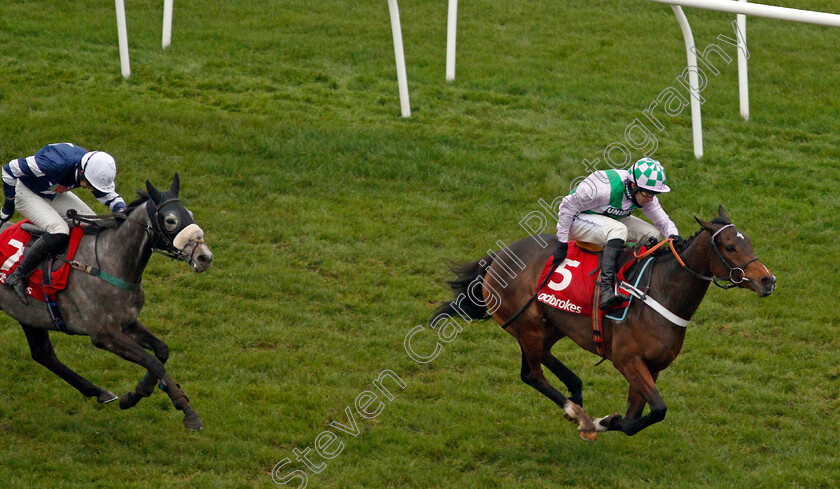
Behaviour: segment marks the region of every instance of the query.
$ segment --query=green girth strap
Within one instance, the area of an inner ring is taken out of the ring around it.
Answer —
[[[135,289],[141,285],[141,282],[131,283],[111,275],[104,271],[79,262],[75,260],[68,261],[72,268],[82,271],[90,275],[101,279],[124,290],[131,290]]]

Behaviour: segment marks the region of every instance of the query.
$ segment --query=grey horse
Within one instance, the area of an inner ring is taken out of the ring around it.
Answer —
[[[156,384],[168,395],[177,409],[184,412],[184,424],[187,429],[200,430],[203,426],[200,417],[190,405],[189,400],[164,367],[169,354],[167,345],[148,330],[138,319],[145,297],[140,278],[154,250],[187,262],[195,272],[203,272],[211,266],[213,255],[204,241],[204,233],[179,199],[179,178],[176,172],[169,190],[160,192],[147,180],[147,191],[129,205],[124,220],[118,216],[92,220],[88,227],[93,231],[83,236],[74,258],[66,289],[57,294],[56,304],[64,323],[66,333],[90,336],[93,345],[114,353],[145,368],[147,373],[134,390],[120,398],[120,408],[127,409],[134,406],[141,398],[150,396]],[[116,394],[95,385],[66,366],[56,357],[49,335],[49,330],[60,330],[42,301],[32,301],[25,306],[10,288],[0,285],[0,308],[22,325],[34,360],[47,368],[88,397],[95,397],[100,404],[117,400]]]

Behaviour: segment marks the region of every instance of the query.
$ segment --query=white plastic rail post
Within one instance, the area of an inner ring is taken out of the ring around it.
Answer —
[[[685,43],[687,55],[687,68],[689,76],[690,99],[692,122],[694,151],[695,157],[699,160],[703,155],[703,149],[702,128],[697,59],[695,52],[692,49],[694,45],[693,35],[690,27],[681,7],[673,5],[671,7],[681,27]]]
[[[402,38],[400,20],[398,6],[396,0],[388,0],[389,6],[394,44],[398,82],[402,116],[407,119],[411,115],[408,89]]]
[[[728,0],[650,0],[655,2],[711,10],[769,18],[822,25],[840,27],[840,15],[828,13],[751,3],[744,1],[736,2]]]
[[[126,18],[125,11],[124,0],[115,0],[119,48],[122,76],[127,80],[130,76],[130,65],[127,35]]]
[[[456,0],[449,0],[447,39],[446,70],[446,81],[453,81],[455,78],[455,67],[456,45],[457,10],[458,1]]]
[[[165,49],[170,46],[171,42],[172,19],[173,15],[173,4],[174,0],[164,0],[163,26],[162,27],[162,48]]]
[[[738,62],[740,113],[744,120],[749,120],[749,100],[748,77],[748,68],[746,55],[747,49],[746,15],[742,14],[737,14],[736,19],[736,25],[739,32],[738,39]],[[742,2],[746,2],[746,0],[739,0]]]

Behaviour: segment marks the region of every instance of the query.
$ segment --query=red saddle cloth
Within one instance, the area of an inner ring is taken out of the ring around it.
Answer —
[[[15,224],[0,234],[0,283],[5,284],[7,276],[15,270],[22,259],[24,250],[33,235],[22,229],[22,224],[30,221],[25,220]],[[52,272],[50,284],[44,286],[42,267],[37,268],[30,276],[26,294],[41,301],[45,301],[45,294],[53,298],[58,291],[63,290],[66,286],[71,268],[68,262],[64,262],[62,266]],[[72,227],[70,235],[70,241],[67,253],[67,261],[72,260],[77,249],[83,233],[82,229],[78,227]]]
[[[593,299],[598,273],[598,256],[594,253],[579,248],[574,241],[570,241],[566,259],[552,272],[552,276],[543,288],[538,293],[537,300],[560,310],[578,314],[591,315],[593,310]],[[549,257],[540,275],[539,284],[545,279],[546,274],[550,272],[553,258]],[[624,280],[624,272],[635,262],[631,260],[621,268],[617,274],[617,281]]]

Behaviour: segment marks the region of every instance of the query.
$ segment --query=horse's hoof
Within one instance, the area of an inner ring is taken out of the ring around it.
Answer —
[[[598,437],[598,432],[596,431],[579,431],[579,435],[581,439],[592,442],[596,441]]]
[[[114,401],[119,398],[115,394],[108,390],[103,390],[97,397],[98,403],[102,404],[106,404]]]
[[[143,397],[133,391],[125,394],[120,398],[119,404],[120,408],[124,410],[134,407]]]
[[[197,431],[203,429],[203,424],[198,414],[190,407],[189,407],[184,410],[184,427],[190,430]]]

